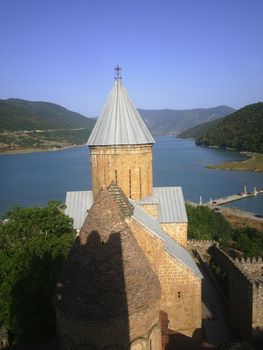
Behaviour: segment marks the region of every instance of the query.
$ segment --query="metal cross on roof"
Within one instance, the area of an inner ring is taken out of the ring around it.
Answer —
[[[122,79],[121,74],[121,70],[122,68],[118,65],[114,68],[115,72],[115,80],[119,80]]]

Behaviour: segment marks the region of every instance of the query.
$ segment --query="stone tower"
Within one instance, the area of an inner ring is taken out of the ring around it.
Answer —
[[[148,196],[152,196],[152,147],[154,140],[141,117],[133,104],[129,98],[122,84],[120,73],[120,68],[118,65],[115,69],[116,73],[114,85],[100,116],[97,121],[87,143],[90,149],[91,164],[92,172],[92,187],[94,197],[102,186],[107,186],[114,180],[128,197],[136,200]]]
[[[159,316],[160,304],[160,284],[148,261],[129,228],[125,220],[125,215],[131,215],[133,208],[129,201],[118,191],[116,192],[116,186],[109,190],[102,188],[98,193],[80,232],[79,236],[76,240],[65,264],[63,273],[57,285],[55,296],[55,302],[57,315],[58,333],[62,350],[73,350],[77,349],[86,350],[103,349],[136,350],[161,350],[161,336]]]

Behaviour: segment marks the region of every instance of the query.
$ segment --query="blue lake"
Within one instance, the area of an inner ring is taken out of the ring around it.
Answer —
[[[0,215],[14,205],[30,206],[35,205],[44,205],[49,199],[56,199],[65,200],[66,191],[86,190],[91,188],[89,153],[88,147],[82,146],[59,151],[0,156]],[[248,190],[252,191],[254,187],[263,188],[263,173],[217,170],[204,168],[208,164],[215,164],[227,161],[244,159],[246,157],[234,151],[197,147],[192,140],[177,139],[172,137],[157,138],[153,150],[153,169],[155,186],[182,186],[185,199],[199,202],[200,195],[206,201],[228,195],[241,192],[246,184]],[[263,194],[252,198],[235,202],[232,205],[241,209],[263,214]]]

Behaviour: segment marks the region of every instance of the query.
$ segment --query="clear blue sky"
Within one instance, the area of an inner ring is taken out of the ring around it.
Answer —
[[[118,63],[122,68],[123,83],[137,108],[160,109],[164,108],[179,109],[214,106],[224,104],[237,108],[259,101],[263,101],[263,0],[15,0],[0,0],[0,98],[16,97],[31,100],[40,100],[53,102],[88,116],[94,116],[99,114],[113,85],[114,67]]]

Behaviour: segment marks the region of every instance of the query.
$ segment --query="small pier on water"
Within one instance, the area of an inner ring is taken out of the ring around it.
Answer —
[[[259,194],[263,194],[263,188],[258,190],[255,188],[253,192],[247,192],[246,185],[243,192],[239,194],[235,194],[223,197],[223,198],[216,199],[214,200],[210,199],[210,201],[203,203],[205,205],[212,206],[210,207],[215,207],[219,205],[223,205],[228,203],[231,202],[243,199],[249,197],[255,196]],[[202,199],[200,196],[200,204],[202,204],[202,203]]]

